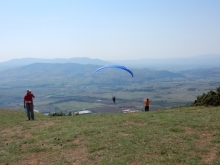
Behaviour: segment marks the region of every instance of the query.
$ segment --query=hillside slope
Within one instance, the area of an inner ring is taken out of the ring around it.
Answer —
[[[147,113],[114,114],[102,115],[69,116],[61,117],[52,117],[36,114],[36,121],[26,121],[26,116],[23,111],[4,110],[0,110],[0,165],[7,164],[13,165],[20,164],[29,164],[33,165],[42,164],[120,164],[205,164],[220,164],[220,107],[211,108],[199,107],[187,107],[163,111],[151,111]]]

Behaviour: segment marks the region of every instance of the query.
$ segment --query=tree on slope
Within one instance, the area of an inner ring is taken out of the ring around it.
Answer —
[[[197,98],[192,105],[197,106],[220,106],[220,87],[218,87],[217,89],[216,87],[216,92],[212,91],[209,91],[207,94],[203,93],[203,95],[197,97]]]

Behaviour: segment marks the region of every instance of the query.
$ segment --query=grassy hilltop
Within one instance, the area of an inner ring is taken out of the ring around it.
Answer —
[[[90,164],[111,165],[136,165],[155,164],[159,165],[170,164],[190,164],[215,165],[220,164],[220,107],[184,107],[175,109],[156,111],[151,111],[147,113],[108,114],[104,115],[103,114],[76,116],[50,117],[35,113],[36,117],[36,121],[26,121],[27,118],[22,110],[0,110],[0,165],[14,165],[19,164],[42,165],[60,165],[79,164],[86,165]]]

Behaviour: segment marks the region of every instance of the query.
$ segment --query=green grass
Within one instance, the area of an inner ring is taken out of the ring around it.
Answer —
[[[28,164],[28,162],[43,164],[59,165],[70,164],[80,164],[85,165],[89,164],[118,165],[139,164],[137,165],[154,164],[164,165],[169,164],[197,164],[206,165],[211,164],[215,165],[220,164],[220,107],[208,108],[210,107],[184,107],[170,110],[158,111],[151,111],[147,113],[113,114],[102,114],[74,116],[50,117],[35,113],[37,119],[33,121],[26,121],[26,117],[23,111],[5,110],[0,110],[0,164]]]

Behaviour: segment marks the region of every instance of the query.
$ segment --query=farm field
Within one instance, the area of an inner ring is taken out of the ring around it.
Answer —
[[[143,99],[147,97],[151,100],[150,110],[156,110],[188,105],[194,101],[198,96],[211,90],[215,90],[216,86],[212,84],[218,81],[218,76],[216,79],[212,78],[200,79],[195,78],[187,79],[160,79],[149,81],[143,81],[142,83],[120,84],[107,85],[103,84],[100,87],[100,84],[79,84],[74,81],[70,80],[61,81],[56,79],[54,83],[50,79],[51,85],[46,87],[35,85],[40,83],[34,81],[31,89],[37,97],[34,100],[35,107],[40,113],[60,112],[58,111],[67,112],[74,112],[87,109],[92,111],[95,113],[115,113],[120,112],[125,109],[143,110]],[[23,96],[25,93],[25,88],[19,86],[23,83],[17,80],[17,84],[7,84],[12,88],[0,88],[0,96],[1,108],[22,109],[23,105]],[[114,95],[116,96],[116,104],[113,104],[111,97]],[[102,111],[99,107],[105,107]]]

